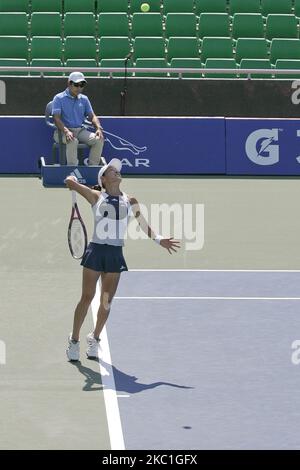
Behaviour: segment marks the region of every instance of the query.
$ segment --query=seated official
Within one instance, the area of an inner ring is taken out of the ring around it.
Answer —
[[[67,165],[78,166],[78,155],[77,151],[78,143],[84,143],[91,147],[89,154],[89,165],[99,165],[100,163],[104,141],[102,130],[100,123],[92,108],[91,104],[87,96],[81,93],[87,82],[84,76],[81,72],[72,72],[68,78],[68,86],[65,91],[59,93],[54,97],[52,107],[52,114],[56,127],[61,131],[63,144],[66,144],[66,155]],[[82,126],[87,117],[97,130],[93,133]],[[59,143],[57,129],[54,134],[54,140]]]

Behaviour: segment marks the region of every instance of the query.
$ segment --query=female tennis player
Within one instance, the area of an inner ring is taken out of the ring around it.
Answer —
[[[101,168],[98,175],[99,186],[92,189],[79,183],[74,176],[69,176],[65,179],[65,183],[68,188],[77,192],[81,195],[91,204],[94,217],[94,231],[92,239],[82,259],[83,272],[82,291],[81,298],[75,310],[73,326],[73,330],[68,339],[67,356],[70,361],[79,361],[79,338],[80,330],[94,295],[99,277],[101,277],[101,295],[95,330],[87,335],[87,358],[98,358],[100,334],[107,320],[110,310],[112,301],[118,286],[121,272],[128,270],[122,251],[124,244],[124,237],[130,215],[134,214],[141,228],[148,236],[159,244],[171,254],[180,248],[180,243],[172,238],[165,238],[160,235],[156,235],[146,221],[140,211],[138,201],[133,197],[129,196],[120,190],[120,184],[122,180],[120,172],[122,165],[121,161],[113,158],[109,163]]]

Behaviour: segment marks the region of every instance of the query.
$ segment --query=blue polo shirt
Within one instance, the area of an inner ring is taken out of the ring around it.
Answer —
[[[77,128],[81,127],[86,117],[93,112],[91,104],[87,96],[80,93],[77,98],[71,95],[68,87],[66,90],[56,95],[53,100],[52,109],[52,115],[59,114],[61,119],[66,127],[71,128]]]

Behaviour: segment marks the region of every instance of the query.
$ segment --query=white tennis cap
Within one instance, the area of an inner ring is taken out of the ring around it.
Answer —
[[[69,75],[68,80],[73,82],[75,83],[82,82],[82,81],[86,82],[86,80],[83,74],[83,73],[76,71],[77,72],[73,72]]]
[[[122,167],[122,163],[119,159],[113,158],[108,164],[103,166],[99,171],[98,176],[98,182],[100,186],[101,184],[101,177],[107,169],[107,168],[111,166],[115,168],[116,170],[120,172]]]

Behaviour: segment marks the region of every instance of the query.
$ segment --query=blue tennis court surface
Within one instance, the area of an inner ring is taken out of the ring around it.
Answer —
[[[300,369],[292,361],[292,343],[300,337],[300,272],[294,271],[132,271],[123,275],[113,306],[107,328],[125,449],[300,449],[299,427],[300,423]]]

